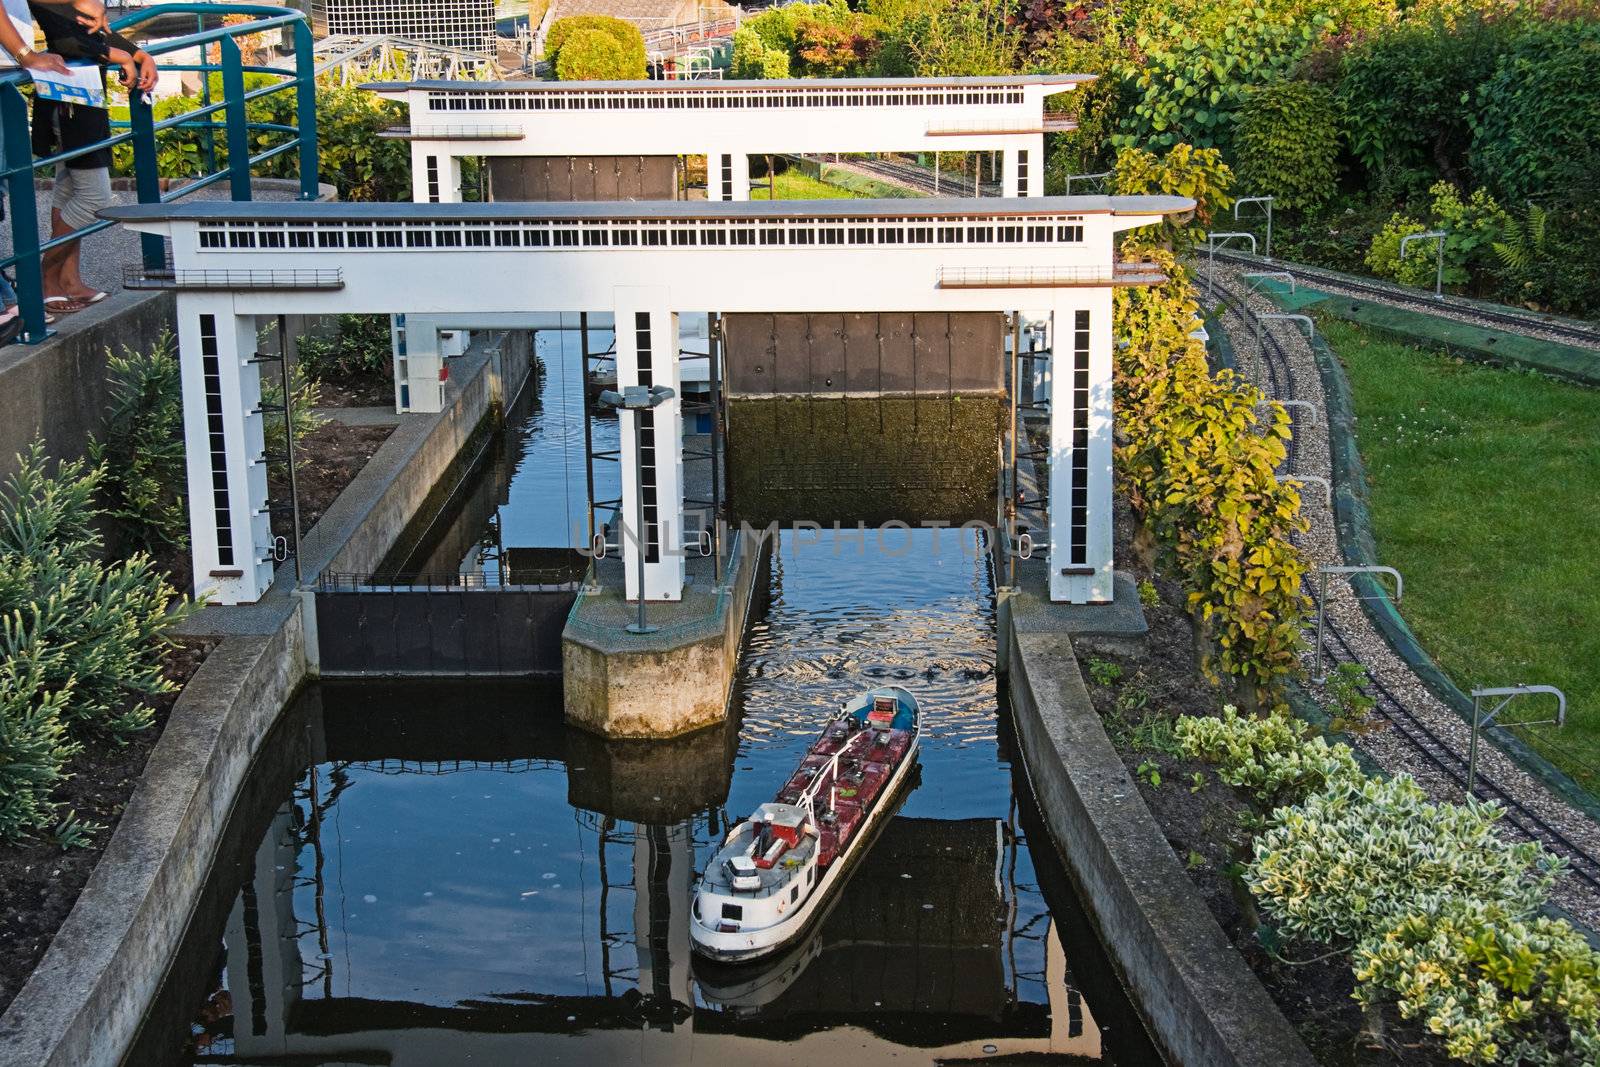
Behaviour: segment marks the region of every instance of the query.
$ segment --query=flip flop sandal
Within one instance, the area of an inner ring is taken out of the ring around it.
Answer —
[[[67,297],[49,297],[44,300],[45,307],[58,313],[72,313],[86,309],[90,303]]]
[[[17,315],[0,323],[0,346],[8,345],[16,341],[22,331],[23,325],[21,315]]]
[[[109,293],[105,291],[98,291],[88,298],[81,298],[89,305],[93,305],[102,301],[108,297]]]

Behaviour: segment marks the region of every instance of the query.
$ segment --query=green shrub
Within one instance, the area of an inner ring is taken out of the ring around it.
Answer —
[[[1259,812],[1269,812],[1285,804],[1296,803],[1333,782],[1362,776],[1348,745],[1330,745],[1322,737],[1309,737],[1309,726],[1281,711],[1258,718],[1240,716],[1232,705],[1224,706],[1222,716],[1182,716],[1176,724],[1176,736],[1184,756],[1216,764],[1218,779],[1248,794]]]
[[[1394,1002],[1403,1018],[1419,1020],[1453,1058],[1474,1064],[1595,1062],[1600,1049],[1600,956],[1570,924],[1538,915],[1563,864],[1533,843],[1509,843],[1497,830],[1497,805],[1433,803],[1412,778],[1368,779],[1357,768],[1346,745],[1329,746],[1297,721],[1280,716],[1246,720],[1227,707],[1222,717],[1183,717],[1174,731],[1186,755],[1219,764],[1218,778],[1244,791],[1267,817],[1246,821],[1266,828],[1251,845],[1243,876],[1256,904],[1288,934],[1350,951],[1357,1001],[1372,1009]],[[1293,794],[1302,798],[1293,806],[1271,806]]]
[[[1286,75],[1333,25],[1332,21],[1317,13],[1255,7],[1221,8],[1220,23],[1203,27],[1182,13],[1157,10],[1142,20],[1118,72],[1133,105],[1124,111],[1120,129],[1113,142],[1120,148],[1175,145],[1183,141],[1199,147],[1231,150],[1238,110],[1250,87],[1270,83]]]
[[[0,842],[10,843],[55,827],[60,806],[50,797],[64,776],[64,766],[82,746],[69,739],[61,714],[71,689],[48,690],[35,645],[27,638],[21,615],[0,619]]]
[[[1229,209],[1234,203],[1229,191],[1233,183],[1233,173],[1216,149],[1198,148],[1182,143],[1173,146],[1160,156],[1142,149],[1125,148],[1118,152],[1111,181],[1113,192],[1122,195],[1167,194],[1193,198],[1197,204],[1192,219],[1166,218],[1146,240],[1155,239],[1182,251],[1200,240],[1216,215]]]
[[[1244,878],[1263,907],[1285,933],[1331,944],[1353,944],[1381,932],[1409,914],[1437,911],[1444,903],[1461,900],[1497,902],[1520,915],[1529,915],[1543,904],[1562,865],[1535,843],[1511,843],[1496,831],[1502,808],[1473,800],[1465,804],[1433,803],[1413,778],[1403,775],[1390,779],[1337,779],[1296,807],[1278,809],[1254,844],[1254,860]]]
[[[297,362],[311,378],[319,380],[336,380],[388,375],[393,353],[389,319],[383,315],[341,314],[338,318],[333,336],[303,335],[297,339]]]
[[[18,458],[20,467],[0,491],[0,753],[0,840],[14,840],[57,819],[58,809],[48,798],[65,762],[88,735],[121,737],[150,725],[149,698],[172,690],[161,668],[167,629],[194,609],[180,598],[144,553],[110,564],[101,561],[102,545],[93,527],[104,468],[77,461],[58,464],[52,473],[39,442]],[[60,837],[81,840],[87,828],[68,817],[57,826]]]
[[[559,80],[640,80],[647,76],[647,55],[642,34],[635,24],[622,19],[604,15],[578,15],[555,20],[547,36],[545,57],[554,69]],[[570,42],[578,45],[577,51],[563,65],[562,53]]]
[[[1555,192],[1569,197],[1580,189],[1590,194],[1600,189],[1600,34],[1600,22],[1584,21],[1550,25],[1520,37],[1510,49],[1498,57],[1493,74],[1476,87],[1471,115],[1471,162],[1477,179],[1511,200]]]
[[[1600,307],[1600,214],[1590,202],[1581,197],[1569,202],[1559,202],[1546,206],[1531,203],[1522,215],[1508,217],[1501,240],[1493,244],[1496,261],[1493,271],[1501,299],[1566,314],[1591,314]]]
[[[1411,912],[1355,948],[1356,998],[1369,1006],[1394,997],[1403,1018],[1422,1020],[1428,1032],[1441,1037],[1450,1056],[1470,1064],[1556,1064],[1600,1062],[1600,956],[1569,923],[1520,913],[1497,902],[1459,900],[1436,912]]]
[[[62,463],[50,474],[41,444],[19,457],[19,469],[0,491],[0,617],[21,619],[18,640],[33,645],[46,692],[71,690],[71,698],[59,714],[79,737],[82,730],[124,734],[142,729],[151,721],[142,699],[170,691],[161,666],[165,631],[190,611],[144,553],[111,564],[101,561],[102,544],[89,525],[99,513],[93,505],[105,472],[82,461]]]
[[[303,364],[295,363],[290,371],[290,384],[294,399],[292,407],[294,441],[297,446],[311,433],[326,425],[329,420],[317,414],[315,409],[321,405],[321,383],[309,377]],[[263,422],[264,445],[268,452],[279,455],[285,452],[284,413],[269,411]],[[274,378],[263,380],[261,387],[261,401],[264,408],[269,409],[283,406],[283,390],[281,381]]]
[[[1331,92],[1323,86],[1297,81],[1283,81],[1251,90],[1240,108],[1234,147],[1240,185],[1252,195],[1274,195],[1276,208],[1291,209],[1316,206],[1330,199],[1336,190],[1340,136],[1335,100]]]
[[[1436,250],[1432,245],[1412,246],[1404,260],[1399,257],[1402,237],[1432,229],[1446,231],[1443,281],[1448,286],[1465,287],[1487,277],[1495,266],[1494,247],[1504,237],[1510,218],[1484,189],[1479,189],[1464,202],[1452,185],[1443,181],[1435,183],[1429,191],[1433,199],[1427,224],[1396,213],[1374,239],[1364,262],[1375,274],[1418,287],[1433,287],[1438,271]]]
[[[1350,148],[1357,159],[1372,172],[1396,169],[1453,178],[1465,166],[1472,139],[1470,108],[1463,103],[1495,71],[1498,59],[1520,33],[1521,21],[1509,18],[1489,18],[1475,12],[1452,14],[1437,8],[1366,37],[1345,51],[1340,65],[1338,91]]]
[[[155,553],[187,544],[188,522],[185,501],[186,474],[182,428],[183,419],[180,372],[171,332],[164,332],[146,353],[123,346],[121,356],[107,351],[111,404],[101,436],[90,445],[90,461],[106,470],[100,488],[105,513],[117,523],[118,548]]]

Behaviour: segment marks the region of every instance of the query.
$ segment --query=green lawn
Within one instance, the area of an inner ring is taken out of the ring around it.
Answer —
[[[1371,508],[1381,562],[1398,567],[1407,583],[1402,612],[1424,645],[1460,687],[1536,683],[1556,685],[1568,696],[1568,724],[1562,732],[1523,731],[1533,745],[1592,792],[1600,792],[1600,391],[1520,372],[1490,368],[1384,340],[1360,327],[1325,319],[1317,324],[1347,367],[1353,391],[1360,447],[1371,484]],[[1544,717],[1545,704],[1528,704],[1521,717]]]
[[[751,199],[759,200],[772,198],[783,200],[861,198],[860,194],[837,185],[829,184],[808,176],[793,168],[775,176],[775,197],[769,197],[766,178],[752,179]]]

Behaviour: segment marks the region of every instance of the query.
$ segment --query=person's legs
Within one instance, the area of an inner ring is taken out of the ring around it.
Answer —
[[[66,223],[61,208],[73,198],[75,185],[74,172],[64,164],[57,164],[52,202],[50,240],[54,240],[71,232],[72,228]],[[61,270],[70,250],[68,245],[59,245],[44,252],[41,258],[42,287],[47,300],[69,297],[61,278]]]
[[[108,167],[76,169],[63,167],[58,169],[66,178],[58,178],[52,222],[53,234],[62,235],[82,229],[98,221],[98,212],[114,203]],[[46,275],[46,296],[63,296],[79,303],[101,297],[99,291],[87,285],[81,277],[80,269],[81,241],[73,241],[51,250],[62,254],[46,265],[54,265],[53,286],[51,273]]]

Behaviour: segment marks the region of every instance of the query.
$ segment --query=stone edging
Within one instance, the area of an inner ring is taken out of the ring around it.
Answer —
[[[265,735],[308,673],[299,610],[273,634],[229,637],[215,648],[183,690],[126,809],[92,875],[38,966],[0,1021],[0,1067],[80,1067],[117,1064],[164,979],[166,969],[187,928],[190,911],[205,882],[237,792]]]
[[[1318,333],[1311,344],[1323,391],[1331,457],[1335,526],[1340,548],[1347,565],[1371,565],[1380,563],[1370,522],[1366,477],[1356,438],[1352,397],[1348,379],[1336,355]],[[1392,649],[1437,698],[1471,725],[1473,700],[1455,685],[1421,645],[1390,598],[1387,588],[1370,574],[1352,575],[1352,582],[1365,613]],[[1563,799],[1593,819],[1600,820],[1600,801],[1514,734],[1496,725],[1483,731],[1483,735]]]
[[[1023,762],[1046,822],[1101,937],[1154,1040],[1170,1064],[1215,1067],[1312,1067],[1315,1059],[1202,903],[1105,733],[1082,680],[1068,636],[1014,631],[1007,642],[1010,688]]]

